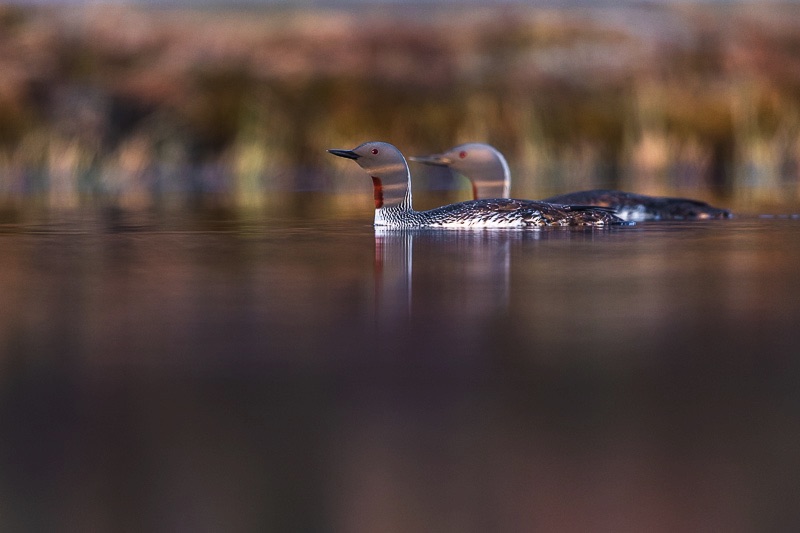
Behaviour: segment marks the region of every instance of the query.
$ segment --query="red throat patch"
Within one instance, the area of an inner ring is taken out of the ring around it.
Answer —
[[[384,202],[383,201],[383,197],[382,184],[381,179],[373,176],[372,177],[374,192],[374,198],[375,208],[377,209],[382,207]]]

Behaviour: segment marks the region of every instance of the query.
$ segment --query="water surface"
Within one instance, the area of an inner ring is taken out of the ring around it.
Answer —
[[[695,223],[656,223],[609,229],[548,229],[537,231],[375,231],[366,220],[343,220],[210,217],[202,213],[180,218],[150,216],[132,223],[90,215],[48,222],[0,225],[0,435],[0,525],[3,530],[116,531],[569,531],[785,530],[800,522],[794,496],[800,480],[800,360],[797,355],[800,338],[800,220],[747,218]]]

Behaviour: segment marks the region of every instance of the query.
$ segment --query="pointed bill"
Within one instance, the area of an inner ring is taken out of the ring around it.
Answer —
[[[328,152],[334,155],[345,158],[350,159],[357,160],[360,156],[352,150],[330,149],[329,148]]]
[[[407,158],[411,161],[417,162],[429,165],[442,166],[448,166],[452,163],[451,159],[443,154],[432,154],[434,155],[422,156],[410,156]]]

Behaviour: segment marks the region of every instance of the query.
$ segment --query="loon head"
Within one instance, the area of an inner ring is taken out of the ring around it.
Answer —
[[[370,141],[362,144],[351,150],[329,149],[329,153],[341,157],[355,160],[357,164],[369,174],[373,181],[375,205],[376,209],[403,205],[410,208],[411,202],[411,196],[409,184],[410,176],[406,159],[396,147],[388,143],[376,141]]]
[[[481,143],[467,143],[453,147],[443,153],[425,156],[409,157],[411,161],[432,165],[447,166],[470,180],[472,184],[474,199],[508,198],[510,190],[510,173],[508,165],[503,155],[496,149],[489,145]]]

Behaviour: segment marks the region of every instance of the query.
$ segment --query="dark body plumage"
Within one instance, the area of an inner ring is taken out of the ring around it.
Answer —
[[[595,226],[628,224],[608,209],[588,206],[558,205],[549,203],[514,199],[490,199],[460,202],[425,211],[398,210],[393,214],[393,208],[383,208],[375,223],[381,225],[396,225],[404,227],[491,228],[515,228],[557,226]]]
[[[714,207],[702,201],[680,198],[649,196],[614,190],[604,190],[600,189],[570,193],[546,198],[543,202],[566,203],[576,203],[606,207],[611,209],[626,220],[695,220],[732,218],[731,211]]]

